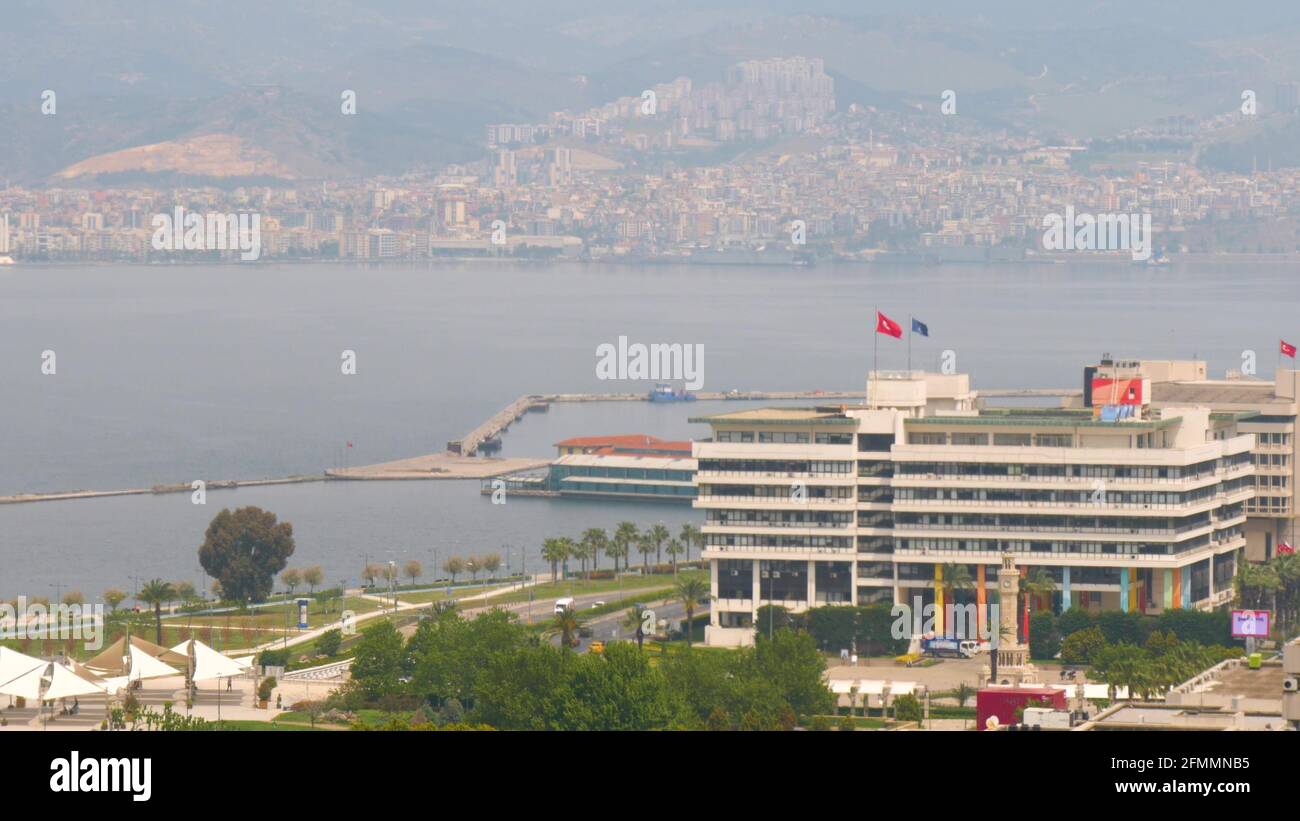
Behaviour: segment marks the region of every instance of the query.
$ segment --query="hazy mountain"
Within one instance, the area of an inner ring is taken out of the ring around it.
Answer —
[[[1268,96],[1279,82],[1300,78],[1300,8],[1287,3],[1099,2],[1072,6],[992,0],[976,4],[939,0],[917,8],[905,0],[779,2],[772,0],[643,3],[637,0],[523,2],[496,0],[472,3],[336,0],[207,3],[196,0],[9,0],[0,17],[0,177],[37,182],[58,173],[154,173],[212,172],[214,167],[187,167],[201,146],[229,159],[230,168],[299,177],[394,173],[482,155],[482,125],[496,121],[543,121],[552,110],[585,108],[685,74],[701,82],[718,79],[727,65],[741,59],[788,55],[823,57],[842,101],[894,107],[934,106],[945,88],[958,91],[958,113],[981,122],[1079,139],[1111,135],[1177,115],[1233,111],[1244,87]],[[346,88],[358,93],[358,116],[340,115],[340,94]],[[57,115],[41,115],[41,92],[57,92]]]

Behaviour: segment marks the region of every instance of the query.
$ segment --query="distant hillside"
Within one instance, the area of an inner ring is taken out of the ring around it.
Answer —
[[[1293,115],[1277,118],[1240,137],[1211,144],[1202,149],[1198,157],[1200,165],[1208,168],[1243,173],[1249,173],[1256,169],[1300,167],[1300,116]]]

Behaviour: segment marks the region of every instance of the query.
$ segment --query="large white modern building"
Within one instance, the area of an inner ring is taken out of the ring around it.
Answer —
[[[1246,508],[1254,494],[1253,436],[1242,431],[1242,415],[1192,404],[1151,407],[1141,381],[1130,396],[1099,397],[1096,407],[1069,409],[979,409],[967,374],[872,373],[864,405],[748,410],[695,419],[712,427],[712,437],[695,443],[697,506],[706,513],[703,527],[714,598],[707,642],[729,646],[752,641],[755,611],[769,602],[797,612],[816,606],[878,602],[942,604],[944,564],[966,565],[976,588],[963,595],[985,604],[1003,552],[1013,553],[1020,568],[1046,567],[1057,584],[1054,607],[1133,610],[1154,614],[1173,607],[1213,607],[1231,599],[1231,580],[1246,545]]]

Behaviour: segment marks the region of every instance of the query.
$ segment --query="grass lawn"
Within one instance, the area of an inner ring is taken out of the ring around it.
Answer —
[[[545,583],[491,598],[492,603],[517,603],[529,601],[530,591],[536,601],[572,596],[588,595],[602,593],[618,593],[620,589],[625,593],[640,592],[650,588],[670,587],[674,582],[672,573],[631,576],[624,576],[620,579],[597,579],[589,581],[577,578]],[[679,576],[695,575],[707,579],[707,573],[699,570],[681,570]]]
[[[446,588],[435,590],[428,590],[412,593],[398,593],[399,604],[422,604],[445,600],[449,598],[457,600],[503,588],[508,585],[503,583],[485,586],[471,587],[453,587],[450,598],[446,593]],[[484,600],[484,604],[502,601],[503,597],[493,597]]]
[[[219,723],[219,729],[226,730],[249,731],[317,731],[317,728],[291,722],[242,720],[224,720]]]

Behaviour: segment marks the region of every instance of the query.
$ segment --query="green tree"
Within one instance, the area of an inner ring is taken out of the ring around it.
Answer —
[[[465,570],[465,561],[459,557],[451,556],[443,561],[442,569],[450,576],[453,586],[456,581],[456,577]]]
[[[752,661],[757,673],[771,682],[797,715],[828,714],[833,708],[833,699],[823,679],[825,660],[812,637],[806,633],[789,630],[776,631],[770,640],[761,633],[757,634]]]
[[[110,612],[116,612],[122,601],[126,599],[126,594],[120,589],[114,587],[106,590],[103,595],[103,599],[110,609]]]
[[[412,585],[415,585],[416,581],[423,573],[422,563],[414,559],[406,561],[403,567],[404,574],[409,578]]]
[[[175,598],[175,592],[172,585],[157,578],[148,581],[140,590],[136,597],[138,601],[153,608],[156,628],[155,643],[159,645],[163,643],[162,636],[161,609],[163,604],[169,602]]]
[[[298,569],[292,568],[286,568],[280,575],[280,581],[286,588],[290,596],[292,596],[296,587],[302,583],[302,578],[301,573]]]
[[[1107,647],[1097,653],[1093,659],[1090,676],[1098,678],[1109,686],[1111,700],[1115,699],[1119,687],[1127,688],[1130,700],[1139,694],[1144,697],[1150,692],[1153,674],[1151,660],[1142,649],[1131,644],[1124,643]]]
[[[624,562],[624,569],[626,569],[631,547],[635,543],[639,541],[640,536],[637,526],[631,522],[625,521],[619,523],[616,527],[612,543],[615,551],[612,555],[615,561],[615,572],[619,570],[618,561],[621,557]]]
[[[920,723],[923,719],[923,708],[919,699],[913,693],[906,693],[893,697],[892,702],[895,718],[899,721]]]
[[[323,632],[316,640],[316,649],[318,653],[331,658],[338,654],[342,643],[342,633],[340,629],[335,628]]]
[[[692,547],[703,548],[704,539],[702,534],[699,529],[692,524],[688,522],[682,525],[679,535],[679,539],[685,549],[686,561],[691,561],[690,552]]]
[[[476,700],[473,712],[474,719],[501,730],[549,730],[561,723],[556,714],[568,698],[568,683],[579,656],[555,648],[547,644],[523,647],[513,653],[497,653],[487,658],[475,688]]]
[[[200,564],[207,573],[220,581],[223,595],[229,599],[246,602],[264,601],[271,592],[275,575],[284,569],[295,548],[292,524],[278,521],[274,513],[250,506],[235,510],[223,509],[210,523],[199,551]]]
[[[857,608],[840,606],[824,606],[811,609],[808,613],[808,629],[822,650],[837,651],[841,649],[848,649],[853,646],[857,627],[858,613]]]
[[[402,636],[389,620],[382,619],[371,624],[364,629],[354,648],[354,658],[350,669],[353,685],[372,703],[401,691],[401,677],[403,673],[404,649]]]
[[[600,554],[608,550],[609,540],[605,530],[598,528],[589,528],[582,533],[581,540],[585,554],[591,559],[593,570],[598,570],[598,563]]]
[[[494,608],[468,620],[454,611],[441,612],[421,622],[406,647],[407,667],[412,678],[410,689],[440,707],[451,700],[473,707],[476,699],[476,683],[489,658],[499,654],[515,652],[528,642],[529,634],[512,613]]]
[[[318,565],[314,565],[303,569],[302,574],[303,582],[309,586],[309,593],[314,594],[316,588],[324,581],[324,576],[322,568]]]
[[[1049,613],[1052,608],[1052,598],[1056,588],[1056,583],[1047,568],[1039,566],[1031,568],[1020,584],[1020,597],[1026,614],[1030,613],[1035,601],[1039,599],[1045,599],[1047,603],[1046,608]],[[1032,635],[1032,631],[1025,638],[1027,642]]]
[[[662,564],[662,551],[665,544],[670,538],[670,534],[667,528],[661,523],[657,523],[651,527],[646,536],[654,546],[656,558],[656,565]]]
[[[783,629],[790,630],[795,629],[799,623],[794,615],[783,606],[767,604],[757,607],[754,624],[755,632],[770,636]]]
[[[552,625],[554,630],[561,634],[561,647],[568,649],[574,645],[574,637],[580,625],[576,615],[572,608],[566,608],[555,614]]]
[[[671,690],[662,672],[651,666],[649,657],[624,642],[611,643],[602,654],[585,654],[578,657],[568,684],[562,691],[556,718],[556,729],[588,731],[639,731],[669,729],[677,725],[686,709],[680,695]]]
[[[1032,614],[1030,622],[1030,631],[1029,650],[1031,658],[1044,659],[1053,659],[1060,650],[1061,640],[1056,628],[1056,617],[1049,611],[1044,610]]]
[[[638,603],[629,608],[622,622],[622,627],[634,634],[638,648],[642,648],[645,636],[645,623],[647,610],[643,605]]]
[[[643,560],[643,572],[648,576],[650,572],[648,562],[648,557],[656,549],[653,540],[648,534],[643,534],[637,540],[635,545]]]
[[[1069,634],[1061,643],[1060,651],[1062,663],[1070,664],[1090,664],[1097,655],[1107,647],[1107,641],[1099,625]]]
[[[543,543],[541,554],[543,559],[551,565],[553,581],[558,581],[559,566],[568,557],[568,551],[564,540],[559,538],[546,538]]]
[[[905,638],[895,638],[893,628],[896,619],[889,604],[878,603],[857,607],[854,641],[858,652],[867,655],[898,655],[906,651],[909,641]]]
[[[961,594],[964,594],[974,589],[975,583],[966,564],[947,562],[941,566],[941,579],[937,584],[942,592],[945,604],[957,604]],[[945,623],[945,627],[950,635],[953,626]]]
[[[677,578],[674,588],[674,598],[682,603],[686,612],[686,622],[685,629],[687,644],[690,648],[692,641],[693,620],[696,608],[700,600],[710,595],[710,585],[703,577],[695,575],[684,575]]]
[[[678,571],[678,556],[684,552],[684,548],[681,542],[677,539],[670,539],[666,545],[665,550],[670,557],[674,576],[676,576]]]

